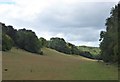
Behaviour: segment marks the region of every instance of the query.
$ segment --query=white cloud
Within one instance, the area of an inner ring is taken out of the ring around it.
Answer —
[[[112,1],[112,3],[108,3],[111,1],[105,0],[109,2],[107,3],[102,0],[89,0],[89,3],[88,0],[8,0],[9,2],[11,1],[15,3],[13,4],[0,4],[0,10],[1,8],[0,17],[0,21],[3,22],[8,25],[9,24],[13,25],[14,27],[14,28],[18,29],[26,27],[28,29],[35,31],[38,36],[39,37],[43,37],[47,39],[49,39],[52,37],[58,37],[65,38],[65,40],[69,41],[77,45],[83,45],[98,46],[99,44],[98,40],[99,38],[99,33],[101,29],[104,29],[104,24],[106,17],[108,17],[111,7],[114,6],[117,1],[117,0]],[[96,1],[101,2],[103,3],[96,3]],[[4,1],[6,0],[1,0]]]
[[[68,42],[72,43],[76,45],[83,46],[90,46],[99,47],[99,42],[97,41],[93,42],[89,42],[79,41],[70,41]]]
[[[4,4],[0,5],[0,9],[1,9],[0,15],[4,17],[5,18],[10,19],[8,20],[13,19],[21,19],[25,21],[30,21],[36,18],[38,15],[39,14],[51,5],[52,5],[53,1],[51,0],[52,1],[46,0],[13,0],[12,1],[16,3],[14,4]]]

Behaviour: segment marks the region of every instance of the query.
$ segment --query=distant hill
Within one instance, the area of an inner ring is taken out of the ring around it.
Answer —
[[[93,57],[99,55],[100,55],[100,51],[99,47],[95,47],[85,46],[78,46],[78,49],[81,51],[91,52],[90,53]]]

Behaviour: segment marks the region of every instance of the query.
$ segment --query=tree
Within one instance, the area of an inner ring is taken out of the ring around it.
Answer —
[[[2,32],[6,34],[10,37],[11,37],[12,41],[13,40],[15,46],[16,40],[16,36],[17,30],[12,27],[14,26],[8,25],[10,26],[6,26],[5,24],[2,24]]]
[[[68,54],[70,53],[70,51],[67,46],[65,40],[62,38],[61,38],[55,37],[57,38],[51,38],[49,42],[48,47],[56,50],[60,52],[62,52]]]
[[[32,30],[31,30],[22,29],[18,30],[16,37],[17,35],[16,39],[17,41],[17,46],[21,48],[30,52],[37,53],[39,53],[41,45],[40,47],[40,45],[38,37],[36,35]]]
[[[11,49],[13,45],[13,40],[11,39],[12,38],[5,34],[2,34],[2,49],[3,51],[7,51]]]
[[[80,50],[74,45],[70,43],[67,43],[67,45],[70,51],[70,54],[74,54],[79,55],[80,54]]]
[[[106,62],[118,62],[118,32],[119,34],[118,29],[119,29],[118,26],[120,20],[117,19],[120,18],[120,17],[117,17],[120,16],[120,14],[119,16],[118,14],[118,10],[120,10],[120,7],[116,5],[117,6],[113,7],[110,13],[112,15],[110,17],[106,19],[106,25],[105,23],[106,27],[106,32],[102,31],[101,30],[100,38],[100,42],[102,39],[102,42],[100,44],[101,53],[102,59]]]
[[[47,47],[48,42],[47,41],[45,38],[41,37],[42,38],[39,38],[40,45],[43,47]]]
[[[90,52],[86,51],[81,51],[80,54],[81,56],[93,59],[93,57]]]
[[[0,23],[0,25],[2,28],[2,50],[5,51],[10,50],[12,47],[14,43],[15,48],[16,47],[18,47],[25,50],[30,52],[42,54],[44,52],[41,52],[41,48],[40,50],[41,46],[39,40],[35,33],[36,32],[31,31],[33,30],[19,29],[17,32],[17,30],[12,27],[14,26],[8,25],[10,26],[6,26],[4,23]]]

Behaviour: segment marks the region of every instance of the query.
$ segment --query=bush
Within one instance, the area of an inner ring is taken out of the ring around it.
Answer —
[[[94,59],[90,52],[84,51],[80,52],[80,54],[81,56],[89,58]]]
[[[27,51],[34,53],[38,53],[40,49],[39,39],[38,38],[34,32],[32,30],[20,29],[19,31],[18,29],[16,40],[17,38],[16,42],[18,47]]]
[[[2,36],[2,49],[3,51],[7,51],[10,50],[13,46],[13,41],[8,35],[4,34]]]
[[[60,52],[62,52],[68,54],[70,53],[70,51],[66,44],[65,40],[62,38],[54,37],[56,38],[51,38],[48,45],[50,47],[48,48],[54,49]]]

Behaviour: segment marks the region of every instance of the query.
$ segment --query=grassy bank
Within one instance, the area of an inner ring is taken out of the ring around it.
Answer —
[[[117,67],[110,65],[106,65],[106,64],[102,62],[98,62],[94,60],[89,59],[79,56],[73,56],[64,54],[51,49],[45,48],[43,49],[44,55],[39,55],[32,53],[30,53],[20,49],[16,49],[14,47],[11,51],[7,52],[3,52],[2,58],[3,58],[2,62],[3,66],[2,73],[3,73],[3,77],[1,77],[5,80],[45,80],[43,79],[50,80],[114,80],[118,79],[118,72]],[[5,69],[8,69],[6,72]]]

